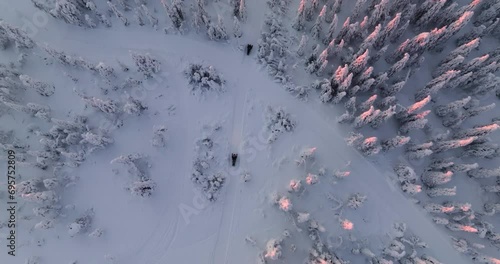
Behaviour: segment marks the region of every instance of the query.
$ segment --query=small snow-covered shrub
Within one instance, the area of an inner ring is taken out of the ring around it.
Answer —
[[[94,213],[93,209],[88,209],[90,210],[85,211],[83,215],[75,220],[75,221],[68,226],[68,232],[72,238],[74,236],[77,234],[84,233],[88,231],[92,224]]]
[[[281,133],[286,132],[292,132],[296,125],[295,122],[288,113],[286,113],[284,109],[280,107],[275,108],[268,106],[266,114],[266,129],[271,133],[267,139],[269,144],[275,141]]]
[[[23,84],[24,85],[29,88],[34,90],[38,93],[43,96],[50,96],[54,94],[55,90],[55,89],[54,85],[53,85],[36,80],[27,75],[20,75],[19,78]]]
[[[194,93],[203,93],[212,91],[219,92],[223,92],[225,87],[224,88],[225,81],[222,75],[218,73],[216,69],[212,66],[204,66],[200,64],[190,64],[184,72],[188,80],[191,85],[191,91]]]
[[[143,197],[147,197],[151,196],[156,188],[156,183],[150,179],[141,179],[141,180],[133,182],[130,187],[127,188],[133,195]]]
[[[353,209],[357,209],[362,206],[367,197],[359,193],[355,193],[348,198],[347,205],[348,207]]]
[[[153,147],[165,147],[166,143],[165,136],[164,134],[166,133],[167,129],[165,126],[161,125],[161,126],[153,126],[154,132],[151,142]]]

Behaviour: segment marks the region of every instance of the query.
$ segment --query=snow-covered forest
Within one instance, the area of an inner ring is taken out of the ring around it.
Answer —
[[[22,0],[0,1],[0,171],[0,218],[0,263],[52,264],[65,263],[128,264],[199,263],[418,264],[500,263],[500,96],[500,0],[166,0]]]

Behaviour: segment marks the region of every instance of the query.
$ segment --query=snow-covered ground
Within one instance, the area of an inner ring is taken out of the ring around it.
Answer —
[[[271,263],[391,263],[402,250],[393,244],[404,242],[407,250],[399,263],[433,263],[421,255],[431,256],[446,264],[470,263],[478,254],[461,254],[452,244],[451,236],[467,239],[480,253],[489,257],[486,263],[500,263],[498,247],[474,232],[462,236],[437,224],[421,205],[450,201],[469,202],[480,218],[494,226],[500,224],[499,214],[483,215],[483,203],[498,203],[498,193],[485,194],[477,181],[457,172],[451,186],[458,186],[457,199],[430,198],[421,193],[413,197],[403,192],[392,166],[401,161],[413,167],[420,177],[431,160],[408,160],[402,148],[367,157],[362,149],[347,144],[345,138],[354,127],[336,122],[345,109],[321,102],[317,91],[310,91],[307,100],[300,99],[269,76],[269,69],[255,59],[260,56],[258,43],[269,8],[265,1],[246,1],[247,19],[240,25],[244,36],[220,42],[209,41],[206,36],[192,29],[184,34],[162,32],[168,19],[159,2],[147,5],[160,20],[158,31],[148,25],[141,27],[132,19],[133,11],[124,12],[132,25],[126,27],[111,13],[112,28],[101,26],[91,29],[68,24],[35,8],[31,2],[0,2],[0,18],[29,32],[37,47],[26,50],[27,62],[13,68],[37,80],[54,84],[55,94],[45,97],[29,89],[13,95],[21,105],[30,102],[51,106],[50,117],[61,120],[72,120],[75,115],[88,116],[88,131],[113,139],[113,143],[92,151],[88,150],[89,141],[67,148],[88,153],[80,166],[63,166],[63,170],[71,177],[70,184],[57,189],[62,210],[49,229],[34,228],[44,218],[33,215],[33,207],[41,206],[29,201],[31,192],[17,198],[16,256],[9,255],[7,217],[0,217],[1,263],[118,263],[122,264],[197,263],[223,264],[230,263],[259,263],[259,258]],[[15,144],[14,139],[3,135],[9,130],[31,150],[41,150],[40,139],[55,123],[1,106],[2,145]],[[192,63],[213,68],[225,82],[220,90],[209,89],[199,94],[188,81],[185,71]],[[438,59],[431,55],[412,78],[407,91],[398,95],[398,107],[410,105],[415,102],[413,94],[431,80],[430,75],[443,56]],[[119,113],[105,114],[89,101],[91,97],[114,100],[121,107],[129,94],[148,108],[138,115]],[[72,55],[94,64],[102,62],[115,70],[111,77],[74,66],[63,65],[44,51],[43,46]],[[315,76],[305,73],[302,60],[293,55],[284,59],[291,75],[287,85],[310,85]],[[52,178],[53,163],[44,171],[28,163],[34,159],[29,153],[26,164],[20,161],[16,169],[17,183],[35,178],[45,179]],[[132,61],[131,54],[146,54],[160,62],[160,70],[150,78],[144,78]],[[207,1],[206,8],[213,21],[218,13],[232,34],[231,1]],[[290,26],[300,1],[285,1],[290,9],[284,19],[289,41],[287,56],[296,52],[300,39]],[[198,168],[203,175],[223,175],[222,186],[208,191],[191,179]],[[73,236],[68,233],[68,226],[91,208],[93,212],[91,227]],[[364,127],[356,132],[387,139],[395,136],[396,121],[391,120],[378,130]],[[134,197],[126,187],[146,179],[155,183],[151,197]],[[492,36],[487,36],[479,49],[471,52],[471,58],[490,52],[500,42]],[[310,252],[319,248],[318,241],[343,262],[328,262]],[[0,211],[5,212],[8,205],[7,178],[0,180]],[[0,64],[16,61],[19,54],[15,47],[1,51]],[[432,98],[434,105],[462,98],[448,90]],[[110,162],[120,155],[141,154],[140,162],[125,164]],[[356,2],[344,1],[339,15],[338,30]],[[286,129],[275,122],[269,132],[271,111],[287,117],[279,120],[293,125]],[[152,145],[154,130],[160,126],[167,128],[159,137],[164,138],[165,146]],[[352,208],[348,201],[356,192],[367,198],[359,208]],[[412,143],[424,143],[429,137],[421,131],[411,131]],[[280,256],[274,260],[275,252],[266,247],[270,239],[280,240]],[[491,122],[490,115],[479,122],[464,121],[461,129]],[[436,115],[429,120],[434,129],[431,134],[437,135],[441,121]],[[477,163],[488,168],[498,168],[498,158]],[[490,96],[476,96],[484,106],[499,99]],[[140,84],[123,85],[128,77],[144,81]],[[231,166],[230,153],[239,153],[236,167]],[[291,180],[300,181],[302,186],[296,191],[290,189]],[[308,213],[309,220],[304,223],[296,217],[298,213]],[[247,57],[244,50],[247,43],[255,45],[251,54]],[[334,1],[301,1],[308,4],[319,2],[330,7]],[[428,245],[423,247],[416,246],[413,234]],[[103,229],[102,236],[94,237],[87,235],[97,229]],[[319,223],[319,238],[314,238],[314,223]],[[304,152],[312,151],[312,157],[299,160]],[[358,96],[358,103],[368,99],[369,93]],[[395,229],[402,224],[406,227],[403,235]],[[14,86],[3,74],[2,84]],[[109,9],[107,3],[97,3],[102,10]],[[376,68],[389,68],[380,60]],[[130,67],[129,71],[122,71],[120,64]],[[465,157],[463,164],[477,161]],[[133,6],[142,1],[124,1]],[[0,167],[7,169],[7,157]],[[27,128],[41,131],[37,136]],[[188,2],[185,11],[192,17]],[[406,32],[409,39],[417,34]],[[453,49],[446,45],[444,54]],[[328,73],[337,68],[330,65]],[[493,226],[487,235],[494,234]]]

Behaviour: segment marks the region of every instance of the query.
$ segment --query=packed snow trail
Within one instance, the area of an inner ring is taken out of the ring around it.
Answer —
[[[247,60],[242,64],[239,59],[241,54],[230,52],[228,48],[217,43],[190,39],[186,37],[156,34],[151,34],[140,30],[128,29],[123,32],[116,30],[111,31],[97,29],[90,32],[83,30],[69,34],[51,32],[42,35],[51,46],[79,54],[87,52],[96,58],[107,58],[123,56],[129,49],[146,50],[160,54],[174,65],[180,61],[179,53],[194,61],[203,60],[215,65],[228,79],[241,74],[240,82],[246,82],[254,87],[258,98],[271,104],[287,106],[291,113],[297,116],[298,126],[308,127],[315,130],[317,137],[321,137],[332,151],[333,157],[340,154],[356,157],[363,167],[353,168],[360,171],[362,178],[353,178],[349,180],[358,182],[363,191],[368,193],[376,201],[381,211],[390,211],[396,214],[427,243],[437,258],[446,263],[467,263],[452,247],[449,238],[432,223],[422,210],[412,203],[399,191],[393,191],[385,180],[388,176],[381,172],[358,153],[345,145],[337,127],[324,121],[316,110],[312,110],[310,106],[291,97],[280,87],[267,78],[267,74],[256,69],[255,62]],[[173,226],[167,225],[155,230],[163,241],[159,241],[155,238],[143,247],[146,251],[138,252],[135,259],[147,259],[147,264],[166,263],[182,256],[183,262],[188,264],[193,258],[204,259],[211,254],[212,247],[202,247],[209,252],[201,251],[193,255],[191,249],[171,248],[181,237],[188,237],[194,234],[187,229],[179,236],[180,225],[175,225],[174,235],[168,230]],[[238,201],[230,198],[238,197],[238,189],[235,185],[236,180],[232,179],[230,184],[226,185],[226,194],[223,214],[229,214],[228,218],[224,216],[222,220],[227,222],[226,229],[216,230],[217,235],[221,230],[220,239],[215,244],[214,263],[228,263],[228,243],[240,235],[239,239],[244,239],[244,234],[235,234],[232,226],[234,207]],[[188,177],[190,170],[186,160],[189,160],[191,148],[185,147],[185,152],[178,155],[183,158],[183,165],[172,177],[180,177],[182,180],[173,180],[173,184],[181,184],[175,188],[185,190],[187,182],[184,177]],[[189,110],[183,118],[196,120],[201,113]],[[192,145],[193,135],[185,135],[185,138],[175,138],[180,142]],[[171,196],[172,200],[164,202],[171,208],[176,208],[180,199]],[[179,211],[175,210],[167,213],[166,217],[180,219]],[[202,246],[203,243],[211,243],[212,239],[208,236],[196,242]],[[133,263],[127,259],[123,259],[123,263]],[[175,195],[186,195],[176,191]],[[148,247],[155,247],[152,253]],[[69,36],[63,38],[53,36]],[[184,129],[193,130],[189,126]],[[158,43],[164,46],[160,49]],[[191,247],[197,246],[195,242]]]

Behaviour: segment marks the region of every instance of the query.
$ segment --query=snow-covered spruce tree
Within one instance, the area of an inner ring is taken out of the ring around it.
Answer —
[[[428,171],[430,170],[426,171],[422,174],[422,181],[425,185],[429,187],[433,187],[447,183],[452,180],[453,172],[451,171],[442,172],[440,171]]]
[[[420,113],[418,113],[406,115],[400,119],[398,119],[399,125],[400,123],[400,127],[399,131],[404,134],[408,133],[411,129],[421,129],[426,125],[428,121],[425,117],[432,111],[428,110],[427,110]]]
[[[363,53],[358,56],[356,56],[349,66],[349,68],[354,74],[358,74],[359,73],[364,69],[366,68],[369,57],[369,51],[367,48]]]
[[[79,26],[84,26],[83,18],[82,20],[84,10],[81,5],[77,4],[76,1],[62,0],[57,0],[53,9],[49,11],[51,15],[55,17],[63,20],[67,23]]]
[[[439,105],[435,108],[435,112],[439,117],[443,117],[453,112],[462,108],[471,101],[472,98],[469,96],[466,97],[452,102],[445,105]]]
[[[500,128],[500,125],[496,124],[497,123],[493,123],[491,124],[480,126],[476,126],[473,128],[461,130],[454,134],[452,138],[456,138],[477,137],[484,137]]]
[[[433,71],[432,75],[433,77],[437,77],[441,75],[450,70],[455,70],[460,69],[460,67],[465,58],[463,56],[459,55],[449,61],[444,63],[442,63]]]
[[[241,27],[239,19],[235,16],[233,18],[233,36],[237,38],[240,38],[242,35]]]
[[[96,97],[91,97],[83,95],[79,95],[86,103],[100,111],[107,114],[113,115],[117,114],[120,110],[119,106],[118,105],[115,101],[111,100],[103,100]]]
[[[437,51],[441,50],[443,45],[454,35],[458,32],[469,22],[472,17],[474,13],[473,11],[466,11],[461,15],[453,22],[447,26],[446,30],[442,36],[438,39],[432,49]]]
[[[386,42],[387,39],[391,39],[396,32],[398,26],[401,20],[401,12],[397,13],[396,13],[394,17],[390,20],[379,35],[379,36],[373,45],[376,48],[380,48],[384,46]]]
[[[496,177],[500,177],[500,166],[499,168],[491,169],[482,168],[474,169],[467,171],[467,175],[474,178],[483,178]]]
[[[388,120],[394,115],[396,114],[396,105],[392,105],[394,106],[390,106],[385,110],[381,111],[377,114],[378,113],[374,113],[376,114],[369,123],[372,128],[377,128],[382,124]]]
[[[304,28],[306,20],[306,0],[301,0],[298,7],[297,14],[292,25],[293,28],[298,31],[302,31]]]
[[[308,39],[307,35],[302,35],[301,40],[298,47],[296,52],[299,57],[303,56],[304,55],[304,51],[306,47],[308,40]]]
[[[152,75],[160,72],[161,67],[160,69],[161,64],[157,59],[153,57],[148,53],[144,54],[140,54],[135,52],[130,52],[130,54],[135,63],[137,67],[139,72],[143,73],[146,77],[146,78],[150,78],[154,76]]]
[[[414,170],[409,165],[401,164],[401,163],[394,166],[394,171],[398,177],[399,182],[403,183],[406,182],[415,183],[418,177]]]
[[[128,94],[126,94],[126,100],[127,100],[123,106],[123,111],[128,114],[133,115],[140,116],[144,111],[148,109],[148,107],[143,105],[143,103],[137,99],[134,98]]]
[[[447,0],[443,0],[433,1],[427,0],[417,11],[413,19],[413,24],[418,28],[422,28],[428,25],[434,18],[437,14],[439,14],[440,9],[445,5],[446,1]]]
[[[213,23],[215,22],[210,22],[207,29],[207,34],[210,40],[215,40],[217,41],[222,40],[226,40],[229,38],[224,24],[223,17],[219,15],[218,17],[217,24]]]
[[[158,18],[153,15],[153,14],[145,4],[143,4],[140,6],[142,11],[148,19],[153,28],[156,30],[158,29],[158,25],[159,21]]]
[[[385,151],[386,151],[399,147],[406,145],[410,140],[410,137],[402,136],[395,136],[395,137],[390,139],[384,140],[381,141],[382,150]]]
[[[182,1],[176,0],[172,1],[172,6],[167,5],[167,0],[161,0],[162,6],[163,6],[171,21],[173,26],[178,32],[182,32],[185,19],[185,14],[182,8]],[[196,6],[195,17],[195,26],[199,28],[203,24],[204,26],[208,25],[209,21],[208,15],[204,9],[204,2],[200,0],[197,0]]]
[[[338,18],[336,14],[335,13],[329,25],[328,32],[326,35],[326,36],[323,41],[323,44],[328,45],[330,44],[328,43],[332,43],[332,46],[335,42],[335,31],[337,30],[338,22]]]
[[[489,1],[491,2],[490,6],[486,9],[481,11],[477,17],[476,18],[476,23],[479,23],[484,24],[490,21],[493,21],[495,17],[497,17],[500,10],[500,3],[497,1]]]
[[[68,226],[68,232],[71,237],[74,237],[75,235],[84,233],[90,230],[93,220],[95,214],[93,208],[91,208],[84,212],[82,216],[78,217],[75,221]]]
[[[462,147],[464,147],[470,144],[475,140],[478,138],[473,136],[474,137],[470,137],[461,139],[442,141],[436,142],[433,147],[433,152],[438,153],[452,149]]]
[[[324,18],[326,11],[326,5],[325,5],[318,16],[312,28],[311,29],[311,37],[319,40],[323,35],[322,23],[324,22]]]
[[[491,159],[500,156],[500,146],[497,144],[492,143],[488,141],[478,140],[464,148],[464,150],[462,154],[464,157],[477,157]]]
[[[360,115],[355,118],[354,123],[355,128],[359,128],[374,121],[377,116],[380,115],[381,111],[379,109],[375,109],[373,106],[369,106],[371,107],[366,111],[362,112]]]
[[[153,147],[165,147],[166,143],[165,134],[167,130],[168,129],[164,126],[163,125],[159,126],[154,126],[153,128],[154,132],[153,133],[153,137],[151,141]]]
[[[409,159],[419,159],[423,158],[432,154],[433,152],[431,148],[433,146],[433,142],[426,142],[428,143],[418,144],[408,144],[406,148],[406,152],[408,156]]]
[[[464,44],[463,44],[450,52],[446,58],[442,61],[441,60],[441,64],[446,63],[454,59],[458,56],[467,57],[473,49],[475,49],[479,46],[480,42],[480,38],[476,38]]]
[[[389,78],[393,76],[395,74],[399,72],[404,68],[410,57],[411,56],[407,53],[405,53],[403,57],[392,66],[391,67],[387,72],[387,74]]]
[[[19,49],[30,49],[34,47],[35,47],[35,42],[28,36],[27,36],[25,32],[20,29],[9,24],[2,20],[1,22],[0,20],[0,31],[3,39],[1,42],[3,43],[14,42],[16,47]]]
[[[370,137],[365,139],[356,147],[363,153],[361,154],[363,154],[367,156],[374,155],[380,152],[381,148],[380,144],[378,143],[378,139],[375,137]]]
[[[115,15],[118,19],[120,19],[125,26],[128,26],[129,24],[128,20],[127,19],[118,9],[115,4],[109,1],[107,1],[107,3],[110,9]]]
[[[48,190],[50,191],[45,191],[35,192],[27,194],[22,194],[21,197],[26,201],[32,202],[44,205],[51,205],[56,203],[59,201],[59,197],[57,195],[54,191]]]
[[[427,96],[433,94],[437,93],[439,90],[446,86],[447,83],[453,78],[457,76],[460,72],[460,70],[450,70],[448,71],[447,71],[443,74],[435,78],[428,82],[424,88],[418,91],[415,95],[415,99],[417,100],[421,100]]]
[[[224,87],[225,81],[222,75],[218,73],[216,69],[212,66],[204,66],[200,64],[190,64],[184,72],[189,81],[192,86],[191,90],[195,93],[203,93],[211,91],[220,92],[224,91]]]
[[[114,142],[114,140],[103,135],[100,134],[102,133],[96,134],[92,132],[86,132],[82,134],[81,135],[82,139],[80,142],[80,144],[86,143],[87,144],[94,146],[98,148],[104,148],[108,145]]]
[[[456,194],[456,186],[452,188],[434,188],[427,190],[427,195],[431,197],[444,196],[455,196]]]
[[[295,122],[288,113],[286,113],[284,109],[280,107],[275,108],[268,106],[266,113],[266,130],[270,132],[267,142],[270,143],[274,142],[281,133],[286,132],[292,132],[296,125]]]

